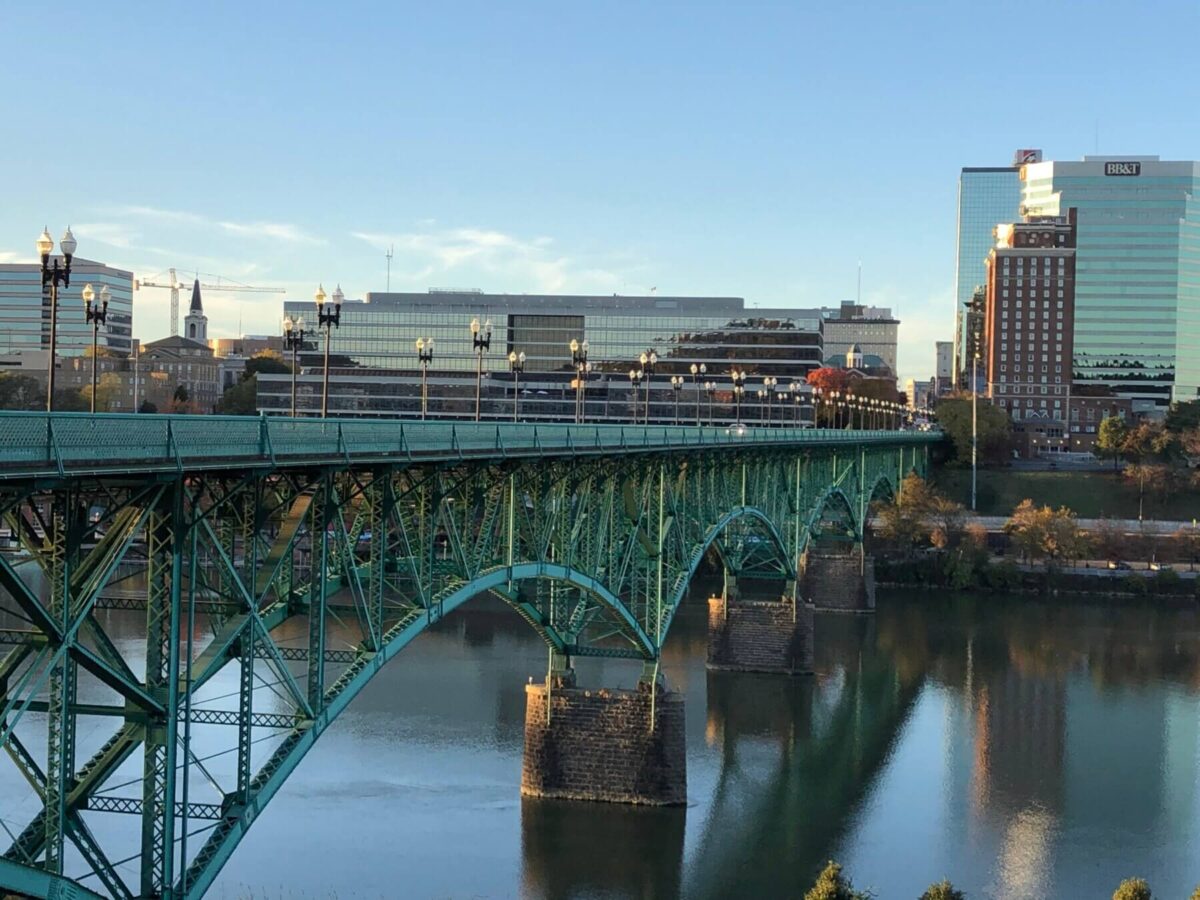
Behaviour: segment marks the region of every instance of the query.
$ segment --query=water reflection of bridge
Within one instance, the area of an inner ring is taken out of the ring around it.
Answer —
[[[525,890],[540,897],[559,898],[584,895],[677,897],[799,897],[810,885],[815,872],[837,846],[886,763],[924,681],[923,670],[876,649],[877,633],[875,620],[834,615],[818,619],[818,676],[814,679],[790,679],[736,672],[708,673],[705,739],[720,752],[719,772],[709,808],[639,810],[605,805],[589,811],[588,829],[572,828],[578,810],[561,803],[525,802],[522,812]],[[686,819],[700,836],[686,841],[688,864],[684,866]]]

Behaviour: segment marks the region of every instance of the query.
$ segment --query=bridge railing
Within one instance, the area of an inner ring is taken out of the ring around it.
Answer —
[[[913,444],[935,442],[940,435],[914,432],[806,429],[783,427],[428,422],[265,417],[1,412],[0,417],[0,478],[72,471],[141,471],[169,468],[186,469],[228,467],[229,463],[245,464],[410,458],[455,458],[460,456],[557,455],[717,446],[804,444],[808,445]]]

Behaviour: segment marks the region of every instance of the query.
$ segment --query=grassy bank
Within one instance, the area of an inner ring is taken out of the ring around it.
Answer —
[[[1019,471],[1004,469],[981,469],[978,473],[978,512],[983,515],[1008,516],[1023,499],[1029,498],[1039,505],[1067,506],[1081,518],[1111,518],[1136,519],[1138,512],[1138,487],[1111,472]],[[1144,515],[1148,518],[1187,521],[1200,515],[1200,493],[1189,491],[1162,498],[1146,495]],[[970,499],[970,470],[944,467],[934,472],[935,487],[951,499],[968,506]]]

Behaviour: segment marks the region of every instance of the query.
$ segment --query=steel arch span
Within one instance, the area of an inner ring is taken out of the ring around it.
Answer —
[[[498,594],[542,636],[558,662],[580,655],[625,658],[654,667],[689,582],[707,555],[732,575],[794,582],[798,560],[832,498],[845,505],[859,535],[871,495],[896,488],[904,472],[924,469],[930,436],[898,433],[565,426],[462,426],[202,417],[112,417],[0,415],[0,514],[21,550],[0,555],[0,740],[38,811],[3,853],[0,878],[25,879],[5,886],[35,894],[64,876],[105,896],[200,896],[303,756],[377,672],[427,628],[481,592]],[[138,831],[105,825],[121,815],[137,819]]]

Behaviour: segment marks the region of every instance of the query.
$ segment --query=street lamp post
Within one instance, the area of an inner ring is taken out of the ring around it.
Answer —
[[[576,388],[575,419],[576,423],[583,423],[585,411],[584,405],[585,401],[585,380],[590,367],[588,360],[589,344],[586,339],[581,342],[572,339],[569,345],[572,355],[572,360],[576,375]]]
[[[340,309],[345,297],[338,284],[331,298],[333,307],[331,311],[326,309],[326,295],[321,284],[314,296],[318,312],[318,327],[324,327],[326,332],[324,350],[324,366],[321,417],[326,418],[328,413],[329,369],[331,334],[334,327],[340,327]]]
[[[735,368],[731,373],[731,379],[733,383],[733,391],[735,402],[735,423],[741,425],[740,406],[741,408],[741,398],[744,393],[744,386],[746,378],[746,374],[744,370],[740,371]]]
[[[690,372],[692,376],[695,393],[695,415],[696,425],[700,426],[700,413],[701,395],[700,390],[699,377],[706,374],[707,370],[706,364],[702,363],[698,364],[694,363],[690,365]]]
[[[41,285],[44,293],[49,287],[50,311],[50,325],[47,394],[47,411],[52,412],[56,367],[56,335],[58,296],[59,285],[69,287],[72,260],[78,244],[68,226],[60,242],[63,258],[62,268],[57,258],[50,265],[50,256],[55,244],[45,227],[36,244],[41,261]]]
[[[637,425],[637,391],[645,376],[643,369],[630,369],[628,375],[630,380],[632,391],[632,402],[633,422]]]
[[[767,403],[767,392],[765,388],[760,388],[755,392],[758,399],[758,421],[760,426],[766,425]]]
[[[652,378],[658,359],[656,351],[652,350],[640,354],[639,361],[641,366],[641,370],[644,374],[644,398],[645,402],[644,411],[644,423],[649,425],[649,398]]]
[[[679,410],[680,394],[685,380],[682,375],[673,375],[671,378],[671,384],[674,395],[674,424],[679,426]]]
[[[526,355],[524,351],[519,352],[515,351],[510,351],[508,359],[511,370],[514,376],[513,413],[513,421],[515,424],[518,420],[518,412],[520,375],[523,373],[526,361]]]
[[[477,356],[476,396],[475,421],[481,421],[481,398],[482,364],[483,355],[490,349],[492,330],[492,322],[488,320],[481,326],[478,318],[473,318],[470,324],[474,351]]]
[[[418,354],[418,358],[421,371],[421,391],[420,404],[422,421],[426,420],[428,401],[428,388],[427,375],[428,367],[432,362],[434,354],[434,339],[419,337],[415,343]]]
[[[291,389],[291,417],[295,418],[297,414],[297,384],[298,362],[298,351],[302,348],[305,335],[305,321],[302,315],[294,322],[289,315],[284,318],[283,324],[285,349],[290,351],[292,356]]]
[[[704,385],[704,390],[707,396],[708,402],[708,423],[710,427],[714,424],[713,407],[714,396],[717,388],[715,382],[710,381],[706,381]]]
[[[971,511],[976,511],[977,461],[977,396],[978,392],[977,373],[979,355],[977,351],[972,358],[972,381],[971,385],[972,395],[972,426],[971,449],[971,465],[972,469],[971,486]]]
[[[775,376],[768,376],[763,379],[764,387],[764,391],[766,395],[766,423],[769,428],[772,418],[772,402],[778,380]]]
[[[91,414],[96,413],[97,371],[98,331],[100,325],[106,323],[107,311],[111,293],[106,285],[102,285],[99,295],[99,302],[93,307],[93,301],[98,296],[90,283],[85,285],[81,295],[85,305],[85,321],[92,325]]]

